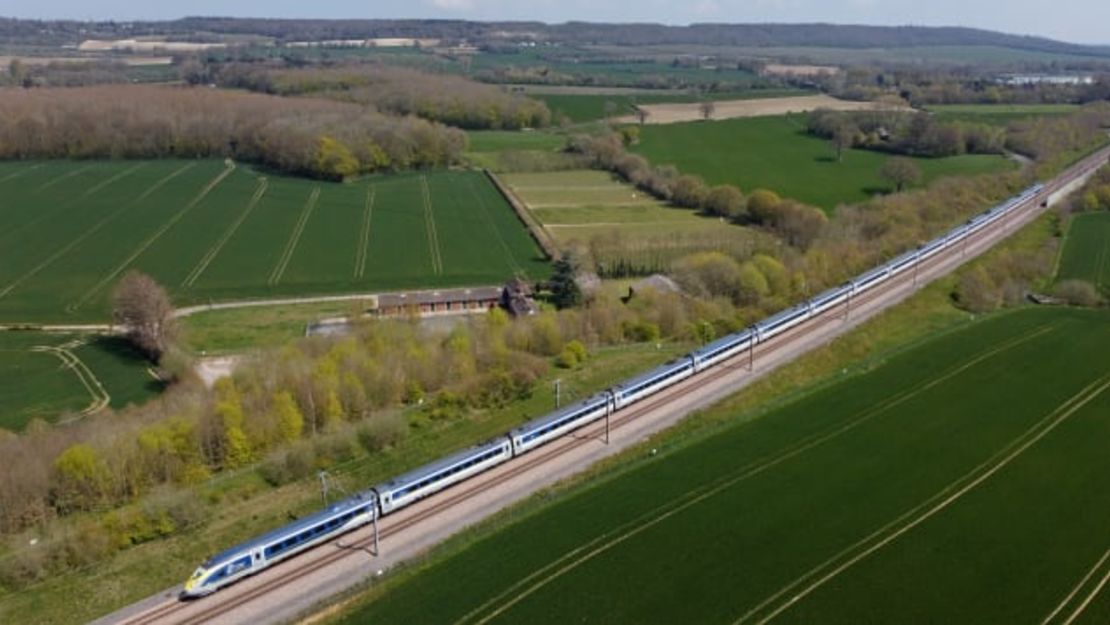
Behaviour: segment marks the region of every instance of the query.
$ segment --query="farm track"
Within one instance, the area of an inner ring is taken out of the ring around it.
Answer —
[[[294,254],[301,237],[316,206],[321,192],[320,186],[316,186],[312,190],[292,231],[281,256],[270,275],[268,284],[273,285],[279,284]]]
[[[357,251],[354,272],[354,277],[357,279],[364,276],[368,254],[372,215],[373,207],[376,193],[373,185],[370,185],[367,190],[367,196],[365,203],[362,225],[359,241],[359,246]]]
[[[109,223],[178,175],[190,168],[195,164],[188,164],[159,180],[145,190],[137,197],[121,206],[94,224],[69,243],[17,278],[0,290],[0,300],[23,283],[51,265],[74,248],[95,234],[105,225]],[[116,180],[120,176],[116,176],[96,186],[102,188],[110,181]]]
[[[241,214],[228,227],[218,240],[208,251],[183,281],[181,286],[186,288],[191,287],[207,268],[255,208],[265,194],[269,184],[267,178],[263,177],[259,181],[258,187]]]
[[[843,324],[839,332],[825,330],[825,325],[849,318],[852,310],[871,308],[867,318],[898,302],[922,286],[950,272],[1009,236],[1017,228],[1031,221],[1045,210],[1031,202],[1027,202],[1003,221],[996,222],[972,235],[961,246],[946,248],[911,272],[907,271],[890,281],[846,303],[843,310],[830,310],[751,350],[692,377],[614,415],[610,424],[614,432],[673,402],[681,402],[691,394],[735,373],[739,368],[772,358],[777,351],[801,353],[816,346],[807,340],[811,334],[820,337],[824,330],[832,337],[847,330],[849,324]],[[374,540],[364,538],[310,561],[305,557],[322,551],[319,547],[261,573],[266,578],[252,586],[233,587],[226,600],[193,610],[193,604],[173,600],[116,621],[129,624],[166,622],[181,623],[206,623],[225,616],[257,599],[284,588],[346,558],[369,549]],[[463,502],[476,497],[530,471],[539,471],[550,462],[596,440],[597,422],[579,429],[578,435],[593,430],[594,436],[570,435],[481,475],[453,486],[394,516],[386,517],[385,521],[396,521],[382,529],[381,538],[388,538],[430,519]],[[1107,377],[1074,397],[1042,420],[1042,429],[1033,428],[1011,446],[1011,452],[985,472],[971,477],[962,489],[937,502],[930,516],[949,504],[952,497],[967,492],[1018,456],[1080,408],[1110,387]],[[1110,149],[1105,149],[1084,160],[1045,186],[1046,197],[1057,193],[1105,162]],[[879,539],[879,548],[902,534],[896,533]],[[903,532],[922,522],[926,517],[909,521]],[[853,563],[878,548],[873,543],[870,550],[848,562]],[[217,595],[207,601],[219,601],[222,597]]]
[[[74,303],[67,307],[68,311],[72,312],[79,309],[94,297],[106,286],[128,267],[160,238],[194,208],[202,202],[206,196],[235,170],[235,166],[231,163],[193,197],[190,201],[136,248],[132,252],[127,258],[88,290]]]

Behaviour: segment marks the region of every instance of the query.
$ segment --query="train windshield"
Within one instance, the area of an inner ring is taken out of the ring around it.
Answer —
[[[206,568],[200,567],[194,572],[190,578],[190,581],[196,580],[202,577],[206,572]]]

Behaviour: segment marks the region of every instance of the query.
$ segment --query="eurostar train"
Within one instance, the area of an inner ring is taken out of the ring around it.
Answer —
[[[495,439],[454,454],[404,474],[301,519],[229,549],[206,560],[187,581],[181,594],[183,598],[203,596],[321,543],[352,530],[528,452],[653,395],[697,373],[732,358],[878,286],[948,248],[960,244],[976,232],[1030,202],[1042,202],[1043,185],[1037,184],[999,205],[982,212],[963,224],[910,252],[901,255],[807,301],[772,316],[744,330],[718,339],[695,351],[581,401],[532,420]]]

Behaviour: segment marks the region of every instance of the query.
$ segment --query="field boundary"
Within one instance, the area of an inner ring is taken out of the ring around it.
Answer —
[[[314,186],[308,198],[284,248],[282,255],[272,271],[268,281],[269,285],[276,285],[280,282],[311,216],[317,204],[321,191],[319,186]]]
[[[74,303],[67,307],[67,311],[74,312],[94,297],[99,291],[124,270],[190,211],[204,199],[208,194],[235,170],[234,163],[229,162],[221,172],[204,187],[180,210],[175,214],[134,250],[124,261],[87,291]]]
[[[251,213],[264,196],[268,188],[268,181],[267,177],[261,177],[258,187],[243,211],[206,253],[181,284],[182,287],[191,287],[207,268]]]
[[[157,181],[137,197],[126,203],[97,222],[65,246],[17,278],[0,290],[0,299],[6,297],[10,292],[67,253],[97,232],[105,225],[110,222],[166,183],[192,166],[192,164],[188,164]]]
[[[532,238],[543,252],[548,260],[554,260],[560,256],[555,240],[542,224],[529,211],[526,205],[489,169],[482,169],[486,176],[501,195],[509,204]]]
[[[438,233],[435,221],[431,197],[431,193],[427,181],[427,176],[422,174],[421,179],[422,199],[423,197],[425,223],[431,256],[433,272],[437,275],[443,275],[443,267],[442,254],[438,239]]]
[[[1085,387],[1058,406],[989,458],[960,477],[928,499],[806,573],[765,600],[734,621],[732,625],[740,625],[781,599],[785,599],[775,609],[755,622],[759,625],[767,623],[843,572],[942,511],[987,480],[1042,439],[1071,416],[1110,388],[1110,376],[1103,376]],[[860,547],[864,549],[800,590],[796,588]],[[892,530],[891,535],[882,535]]]
[[[363,216],[363,221],[360,236],[354,271],[354,275],[355,279],[363,277],[368,256],[368,250],[373,206],[376,196],[376,190],[373,184],[368,186]]]

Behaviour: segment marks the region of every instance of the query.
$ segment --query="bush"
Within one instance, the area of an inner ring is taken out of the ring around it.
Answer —
[[[657,324],[644,321],[638,321],[625,324],[625,337],[635,342],[654,342],[660,340],[660,330]]]
[[[555,363],[559,368],[568,369],[573,369],[578,367],[580,363],[575,353],[566,348],[555,358]]]
[[[1069,305],[1089,307],[1095,307],[1100,305],[1105,301],[1094,285],[1089,282],[1080,280],[1066,280],[1057,284],[1053,292],[1054,295],[1066,301]]]
[[[268,460],[261,465],[259,472],[263,479],[272,486],[280,486],[298,480],[311,474],[314,470],[316,463],[316,454],[310,443],[302,442],[286,450],[272,454]]]
[[[579,340],[575,339],[568,342],[564,350],[573,353],[576,358],[579,362],[585,362],[588,358],[588,351],[585,345]]]
[[[402,417],[398,414],[389,414],[371,417],[366,424],[359,428],[357,436],[360,445],[368,452],[373,453],[392,447],[404,438],[408,431],[408,426]]]
[[[961,275],[956,292],[956,301],[961,308],[974,313],[983,313],[995,310],[1002,304],[1002,292],[982,266],[977,266]]]

